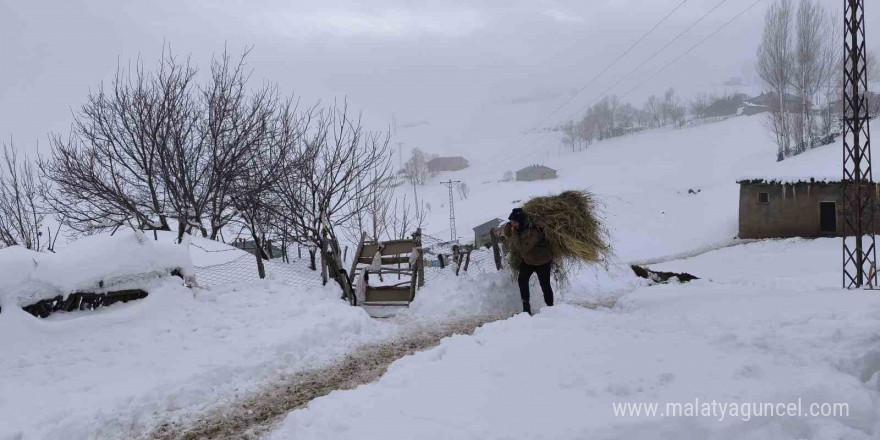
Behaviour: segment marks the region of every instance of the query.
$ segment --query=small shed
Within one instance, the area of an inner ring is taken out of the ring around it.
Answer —
[[[478,248],[487,244],[491,243],[490,234],[490,230],[499,226],[503,221],[502,219],[495,218],[473,228],[475,240],[475,247]]]
[[[531,181],[553,179],[557,177],[557,171],[544,165],[539,165],[535,164],[516,171],[516,181]]]
[[[840,156],[841,152],[839,143],[827,146],[816,148],[778,162],[768,162],[749,175],[740,177],[737,181],[739,185],[739,238],[747,239],[770,238],[843,236],[844,232],[844,200]],[[880,187],[872,182],[876,195]]]
[[[460,156],[455,156],[453,157],[437,157],[429,160],[427,163],[428,168],[430,172],[435,173],[447,171],[458,171],[467,168],[469,164],[467,160]]]
[[[838,236],[843,235],[843,194],[841,181],[816,181],[780,182],[758,180],[744,180],[738,182],[740,186],[739,215],[739,238],[747,239],[770,238]]]

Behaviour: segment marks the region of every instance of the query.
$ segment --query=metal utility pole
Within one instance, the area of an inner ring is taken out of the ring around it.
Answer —
[[[864,0],[845,0],[845,47],[843,109],[844,132],[843,137],[843,215],[844,219],[843,242],[843,287],[848,288],[873,287],[877,285],[876,260],[876,245],[874,233],[875,201],[875,186],[872,175],[870,140],[870,117],[867,92],[868,86],[865,37]]]
[[[453,187],[461,181],[452,181],[450,180],[446,182],[441,182],[443,185],[448,187],[449,191],[449,197],[450,219],[450,227],[451,241],[457,241],[456,226],[454,204],[454,198]]]

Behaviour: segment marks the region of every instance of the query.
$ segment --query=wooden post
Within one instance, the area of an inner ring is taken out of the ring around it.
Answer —
[[[352,260],[351,268],[348,274],[350,282],[353,284],[358,262],[361,256],[361,255],[366,237],[366,232],[362,232],[360,241],[357,248]]]
[[[414,242],[414,246],[418,252],[417,261],[417,269],[419,281],[418,283],[418,287],[424,287],[424,259],[422,249],[422,232],[421,228],[418,228],[413,236]]]
[[[489,232],[491,244],[493,252],[494,259],[496,266],[497,270],[502,270],[502,260],[498,242],[498,238],[494,228],[490,228]]]
[[[298,259],[302,259],[301,251],[301,247],[298,243],[297,245],[297,249]]]

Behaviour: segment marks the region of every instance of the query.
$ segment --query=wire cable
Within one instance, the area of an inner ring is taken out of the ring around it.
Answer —
[[[655,72],[647,77],[620,97],[622,99],[629,95],[655,77],[689,54],[726,28],[742,16],[748,12],[763,0],[757,0],[742,11],[726,22],[717,29],[699,41],[684,52]],[[623,81],[619,81],[615,85],[605,91],[585,107],[583,107],[564,120],[563,124],[568,123],[592,104],[606,96],[608,92],[621,83]],[[532,142],[519,149],[519,151],[532,146],[543,138],[539,137]],[[673,43],[671,42],[651,56],[649,60],[654,58],[661,51]],[[646,63],[647,61],[625,75],[628,77]],[[724,0],[710,11],[710,13],[728,0]],[[683,33],[674,38],[673,42],[680,37]],[[705,18],[708,14],[699,19],[698,22]],[[508,155],[508,159],[514,157],[513,155]],[[544,132],[544,137],[548,134]],[[500,163],[506,163],[505,160]],[[532,156],[531,153],[527,158]]]
[[[624,52],[597,74],[585,85],[581,88],[567,100],[556,108],[530,130],[530,132],[536,130],[560,110],[571,102],[598,79],[627,55],[639,44],[643,41],[666,21],[685,4],[690,0],[683,0],[651,28],[637,40],[630,45]]]

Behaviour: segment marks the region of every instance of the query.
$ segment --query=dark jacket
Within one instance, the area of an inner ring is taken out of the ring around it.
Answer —
[[[530,225],[524,225],[526,226],[511,234],[512,245],[511,250],[519,254],[523,263],[534,266],[540,266],[552,262],[552,254],[544,232],[537,228]]]

